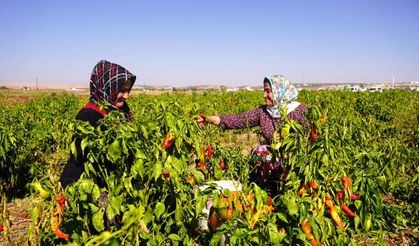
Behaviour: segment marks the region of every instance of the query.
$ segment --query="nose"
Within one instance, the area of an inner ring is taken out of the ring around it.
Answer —
[[[130,93],[127,92],[123,93],[123,97],[124,99],[128,99],[129,98],[129,94]]]

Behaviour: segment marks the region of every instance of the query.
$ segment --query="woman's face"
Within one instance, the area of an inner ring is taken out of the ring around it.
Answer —
[[[271,107],[274,106],[274,97],[271,86],[269,82],[265,82],[267,83],[264,83],[264,96],[263,96],[265,100],[267,106]]]
[[[114,106],[120,109],[124,106],[125,100],[127,100],[129,97],[129,93],[131,86],[131,81],[127,81],[124,85],[122,89],[118,92],[115,104]]]

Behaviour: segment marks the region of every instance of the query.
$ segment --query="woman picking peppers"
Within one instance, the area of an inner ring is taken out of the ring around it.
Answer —
[[[275,130],[280,129],[284,123],[281,119],[281,114],[286,108],[287,117],[297,122],[302,125],[307,129],[308,123],[303,113],[306,110],[307,106],[296,101],[298,93],[297,89],[283,76],[270,76],[264,78],[263,84],[264,86],[264,97],[266,104],[246,112],[237,114],[224,114],[217,116],[211,116],[207,117],[200,115],[195,118],[200,124],[208,122],[224,129],[238,129],[259,126],[262,134],[268,145],[261,145],[253,149],[252,154],[253,155],[254,167],[251,179],[257,183],[268,190],[271,196],[275,196],[278,192],[279,184],[285,180],[285,166],[280,158],[273,158],[271,154],[270,144],[273,142]]]

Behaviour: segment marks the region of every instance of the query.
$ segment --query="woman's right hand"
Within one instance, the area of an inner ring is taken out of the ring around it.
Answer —
[[[197,121],[197,123],[201,126],[205,124],[206,124],[207,120],[208,117],[204,114],[200,114],[195,117],[194,118],[195,121]]]
[[[193,119],[198,122],[198,124],[202,126],[203,125],[207,123],[213,124],[214,125],[218,125],[220,122],[220,120],[219,116],[207,116],[204,114],[200,114]]]

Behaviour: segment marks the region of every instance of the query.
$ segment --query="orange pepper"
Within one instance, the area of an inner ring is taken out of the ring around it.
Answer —
[[[333,205],[332,199],[329,195],[329,197],[327,197],[325,203],[326,205],[329,209],[329,213],[331,216],[333,220],[336,224],[343,232],[345,231],[345,227],[344,227],[342,222],[336,209]]]

